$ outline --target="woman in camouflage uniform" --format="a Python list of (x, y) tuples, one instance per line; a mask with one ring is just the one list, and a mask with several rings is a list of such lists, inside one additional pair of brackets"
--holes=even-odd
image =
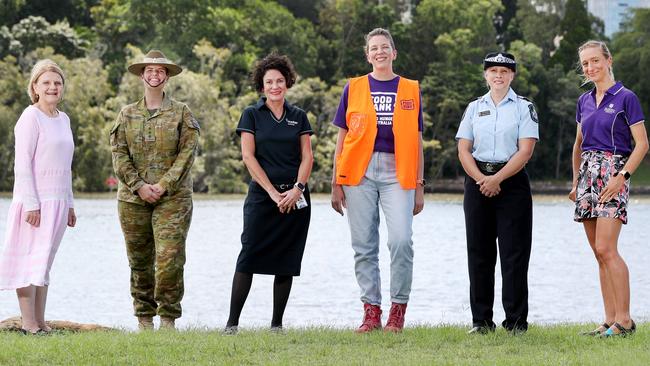
[(143, 98), (135, 103), (125, 106), (120, 112), (111, 131), (110, 138), (114, 171), (119, 180), (118, 197), (118, 210), (125, 241), (131, 273), (130, 281), (135, 313), (140, 329), (153, 329), (153, 316), (159, 315), (161, 328), (174, 329), (175, 319), (181, 317), (181, 300), (183, 296), (183, 268), (185, 261), (185, 242), (192, 217), (192, 179), (190, 173), (199, 139), (199, 125), (187, 105), (170, 98), (163, 90), (169, 78), (179, 74), (183, 69), (166, 58), (161, 51), (152, 50), (139, 62), (129, 66), (128, 71), (141, 78), (145, 91)]

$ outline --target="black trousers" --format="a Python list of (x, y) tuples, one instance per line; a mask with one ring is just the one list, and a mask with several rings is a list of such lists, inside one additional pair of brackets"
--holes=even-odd
[(506, 316), (502, 324), (507, 329), (527, 329), (528, 301), (528, 292), (527, 275), (531, 250), (532, 228), (532, 199), (527, 172), (524, 169), (501, 183), (501, 191), (497, 196), (489, 198), (480, 193), (479, 187), (470, 176), (465, 179), (464, 205), (470, 284), (470, 301), (474, 326), (486, 325), (493, 326), (494, 276), (497, 254), (497, 241), (502, 273), (502, 301)]

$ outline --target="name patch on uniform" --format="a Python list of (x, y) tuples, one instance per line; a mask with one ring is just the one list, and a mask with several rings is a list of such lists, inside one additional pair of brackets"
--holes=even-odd
[(286, 119), (288, 125), (291, 126), (295, 126), (299, 123), (298, 121), (294, 121), (292, 120)]
[(535, 123), (538, 123), (538, 116), (534, 107), (533, 104), (529, 104), (528, 106), (531, 118)]
[(479, 117), (481, 117), (490, 115), (490, 111), (488, 110), (484, 111), (480, 111), (479, 113)]
[(402, 109), (405, 110), (414, 110), (415, 108), (415, 104), (413, 99), (408, 99), (410, 100), (401, 100), (400, 103)]

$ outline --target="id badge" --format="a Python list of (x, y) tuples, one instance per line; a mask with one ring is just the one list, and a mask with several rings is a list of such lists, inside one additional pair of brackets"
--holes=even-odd
[(307, 207), (308, 205), (303, 192), (300, 197), (296, 203), (296, 207), (297, 209), (301, 209)]

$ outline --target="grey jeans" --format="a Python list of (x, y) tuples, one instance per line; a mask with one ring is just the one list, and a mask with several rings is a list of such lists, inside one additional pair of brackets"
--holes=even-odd
[(380, 221), (379, 206), (381, 205), (387, 224), (388, 239), (387, 243), (390, 253), (390, 289), (391, 301), (397, 303), (407, 303), (410, 295), (413, 269), (413, 256), (412, 227), (415, 190), (404, 190), (397, 181), (394, 153), (374, 152), (364, 177), (358, 186), (343, 186), (347, 205), (347, 214), (350, 227), (352, 247), (355, 253), (355, 270), (357, 281), (360, 287), (362, 302), (377, 305), (381, 305), (381, 283), (378, 259), (379, 251), (379, 225)]

